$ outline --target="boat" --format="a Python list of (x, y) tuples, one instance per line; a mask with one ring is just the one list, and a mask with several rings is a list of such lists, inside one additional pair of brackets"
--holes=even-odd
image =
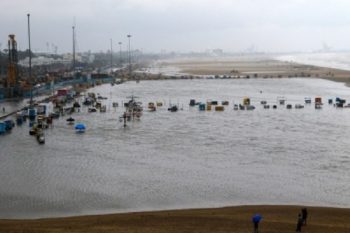
[(322, 104), (315, 103), (315, 109), (322, 109)]
[(286, 101), (285, 97), (281, 96), (282, 97), (277, 97), (277, 101), (280, 105), (284, 105)]
[(79, 123), (75, 125), (75, 129), (77, 133), (84, 133), (86, 129), (86, 126), (84, 124), (80, 123)]
[(24, 120), (24, 117), (22, 112), (17, 112), (16, 115), (16, 121), (17, 125), (22, 125)]
[(168, 111), (173, 112), (177, 112), (178, 111), (178, 107), (175, 105), (174, 105), (170, 107), (169, 106)]
[(150, 112), (152, 112), (156, 111), (156, 107), (154, 103), (153, 102), (149, 102), (148, 104), (148, 108)]
[(93, 107), (89, 107), (91, 108), (88, 108), (88, 112), (97, 112), (97, 109)]
[(70, 117), (65, 121), (69, 122), (67, 123), (71, 125), (74, 124), (75, 120), (74, 118)]
[(35, 120), (37, 114), (35, 109), (34, 108), (30, 108), (28, 111), (29, 119), (31, 120)]
[(211, 101), (211, 103), (210, 104), (215, 106), (218, 105), (218, 101)]
[(191, 99), (189, 105), (192, 107), (196, 105), (196, 103), (195, 99)]
[(215, 111), (224, 111), (224, 106), (215, 106)]
[(109, 98), (98, 95), (97, 99), (101, 100), (105, 100)]
[(94, 107), (97, 108), (101, 108), (102, 104), (101, 102), (96, 102)]
[(304, 102), (305, 100), (305, 104), (311, 104), (312, 101), (310, 97), (305, 97)]
[(89, 97), (85, 98), (85, 100), (83, 101), (83, 105), (84, 105), (88, 106), (93, 104), (94, 100), (92, 99), (94, 98)]
[(133, 96), (131, 96), (129, 102), (123, 104), (126, 108), (126, 112), (128, 112), (134, 117), (140, 118), (142, 115), (143, 110), (142, 103), (135, 100), (137, 97)]
[(46, 115), (46, 111), (47, 107), (45, 104), (40, 104), (36, 107), (37, 111), (37, 115)]
[(106, 105), (102, 105), (100, 108), (100, 112), (104, 112), (102, 113), (106, 112), (106, 108), (107, 110)]
[(246, 106), (250, 105), (250, 98), (249, 97), (245, 97), (243, 100), (243, 105)]
[(335, 100), (336, 104), (336, 107), (342, 108), (346, 102), (346, 100), (344, 99), (342, 99), (338, 97), (336, 97), (336, 102)]
[(322, 98), (320, 97), (315, 97), (315, 104), (320, 105), (324, 104), (322, 102)]
[(12, 120), (6, 120), (4, 121), (5, 125), (5, 130), (7, 131), (11, 131), (14, 126), (15, 126), (15, 122)]
[(59, 118), (60, 115), (59, 112), (53, 112), (49, 114), (49, 117), (53, 117), (51, 118), (55, 119)]
[(255, 108), (255, 106), (251, 105), (247, 105), (246, 108), (246, 110), (254, 110)]
[(45, 139), (44, 134), (42, 130), (41, 130), (37, 132), (36, 137), (37, 140), (39, 144), (45, 144)]
[(2, 134), (6, 133), (6, 124), (4, 122), (0, 122), (0, 134)]
[(78, 102), (74, 102), (73, 107), (76, 108), (80, 108), (81, 107), (79, 103)]
[(36, 124), (34, 124), (31, 128), (29, 132), (30, 135), (36, 135), (38, 131), (38, 128)]

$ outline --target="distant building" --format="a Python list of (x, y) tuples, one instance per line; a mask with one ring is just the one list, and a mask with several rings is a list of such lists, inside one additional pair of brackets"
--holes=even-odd
[(212, 51), (213, 55), (218, 56), (222, 56), (224, 53), (222, 49), (213, 49)]

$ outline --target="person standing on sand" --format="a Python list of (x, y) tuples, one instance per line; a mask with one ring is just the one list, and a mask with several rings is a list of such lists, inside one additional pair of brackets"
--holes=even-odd
[(303, 224), (303, 221), (301, 213), (300, 215), (299, 213), (298, 218), (296, 230), (296, 232), (301, 232), (301, 228)]
[(257, 214), (255, 214), (252, 219), (253, 224), (254, 228), (254, 229), (253, 233), (257, 233), (259, 232), (258, 230), (259, 222), (260, 222), (262, 218), (261, 215)]
[(306, 227), (307, 221), (307, 217), (308, 215), (307, 208), (302, 208), (302, 215), (303, 225), (305, 225)]

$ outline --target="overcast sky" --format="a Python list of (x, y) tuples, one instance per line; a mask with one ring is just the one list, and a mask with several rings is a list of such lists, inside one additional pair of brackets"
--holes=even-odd
[(167, 51), (204, 51), (208, 49), (221, 48), (227, 51), (243, 51), (252, 46), (261, 51), (271, 52), (306, 51), (321, 49), (324, 43), (336, 49), (350, 49), (350, 0), (344, 0), (0, 0), (0, 41), (3, 50), (6, 46), (8, 34), (16, 34), (19, 48), (23, 50), (27, 48), (27, 13), (31, 13), (32, 50), (37, 51), (46, 51), (48, 47), (52, 52), (52, 45), (58, 46), (58, 53), (70, 51), (72, 46), (72, 27), (75, 17), (78, 49), (81, 52), (89, 50), (98, 51), (109, 49), (110, 39), (114, 41), (114, 49), (118, 47), (117, 42), (121, 41), (125, 50), (127, 43), (127, 33), (132, 35), (131, 43), (133, 48), (141, 49), (146, 52), (159, 52), (163, 49)]

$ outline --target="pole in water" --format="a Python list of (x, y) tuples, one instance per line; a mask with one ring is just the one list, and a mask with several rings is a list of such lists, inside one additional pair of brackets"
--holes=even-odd
[(126, 127), (126, 111), (123, 116), (124, 122), (124, 127)]

